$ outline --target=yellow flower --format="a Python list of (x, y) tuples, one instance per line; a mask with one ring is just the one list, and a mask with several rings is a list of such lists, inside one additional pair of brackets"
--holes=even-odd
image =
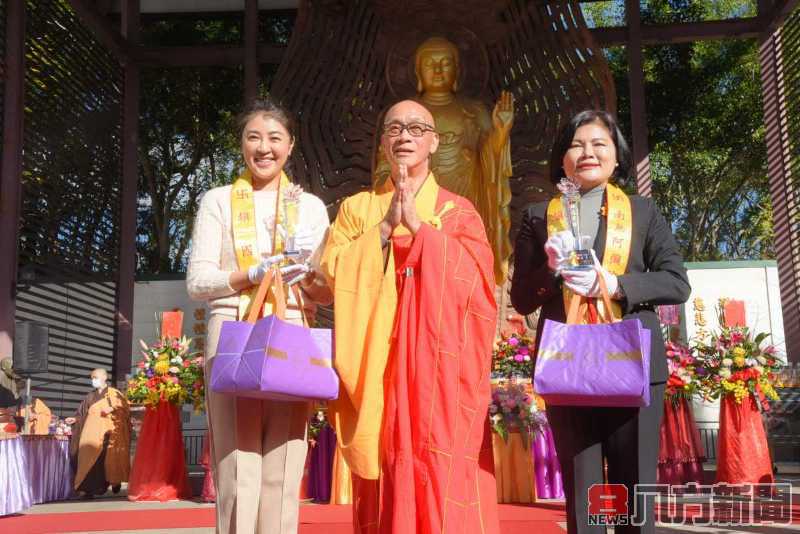
[(745, 358), (741, 356), (736, 356), (734, 359), (734, 364), (739, 367), (743, 367), (745, 364)]
[(158, 375), (162, 375), (166, 374), (169, 370), (170, 365), (168, 360), (159, 360), (154, 366), (155, 371)]
[(735, 357), (739, 357), (744, 358), (742, 357), (746, 356), (746, 352), (744, 348), (740, 347), (734, 347), (736, 348), (732, 349), (732, 353)]

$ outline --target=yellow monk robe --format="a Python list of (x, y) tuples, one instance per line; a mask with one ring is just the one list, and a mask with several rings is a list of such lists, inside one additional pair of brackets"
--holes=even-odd
[[(374, 191), (359, 193), (345, 200), (331, 229), (320, 265), (334, 292), (336, 336), (337, 347), (335, 364), (342, 385), (339, 399), (331, 403), (332, 419), (342, 453), (351, 471), (363, 479), (379, 479), (379, 442), (384, 404), (383, 378), (390, 347), (391, 335), (397, 307), (397, 292), (393, 253), (390, 245), (386, 270), (380, 239), (379, 224), (388, 210), (394, 191), (391, 181)], [(434, 213), (439, 187), (430, 174), (416, 196), (416, 207), (421, 221), (435, 221), (439, 214)], [(401, 225), (395, 229), (393, 236), (409, 236), (411, 231)]]
[[(45, 435), (49, 434), (49, 427), (52, 420), (52, 413), (48, 406), (40, 399), (37, 397), (29, 407), (29, 424), (28, 431), (30, 434), (41, 435)], [(24, 418), (25, 409), (23, 409), (22, 414)]]
[[(115, 486), (127, 481), (130, 473), (130, 414), (127, 400), (121, 392), (108, 386), (100, 392), (94, 390), (88, 394), (78, 409), (70, 448), (75, 470), (74, 489), (90, 493), (101, 494), (105, 492), (109, 484)], [(104, 410), (111, 412), (105, 416), (101, 415)]]

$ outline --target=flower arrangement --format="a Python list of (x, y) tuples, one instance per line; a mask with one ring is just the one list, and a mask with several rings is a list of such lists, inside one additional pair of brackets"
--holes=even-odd
[(495, 388), (492, 393), (492, 401), (489, 406), (489, 413), (492, 429), (507, 441), (509, 432), (514, 431), (520, 432), (524, 446), (527, 448), (530, 435), (536, 432), (543, 432), (548, 423), (544, 411), (539, 409), (533, 397), (527, 393), (523, 384), (510, 383)]
[(493, 352), (493, 372), (505, 378), (510, 378), (514, 376), (531, 378), (532, 374), (532, 356), (534, 344), (533, 339), (527, 336), (516, 333), (513, 333), (507, 336), (503, 336), (500, 340), (495, 342), (495, 348)]
[[(703, 367), (704, 375), (701, 380), (701, 389), (706, 399), (716, 399), (722, 396), (732, 396), (738, 404), (750, 394), (764, 411), (769, 410), (769, 400), (778, 400), (778, 396), (773, 386), (776, 376), (782, 365), (776, 357), (776, 348), (772, 345), (761, 346), (769, 334), (763, 333), (754, 336), (746, 326), (722, 326), (719, 332), (712, 335), (710, 341), (698, 341), (695, 347), (697, 358)], [(720, 324), (725, 324), (721, 317)]]
[(205, 388), (202, 357), (194, 357), (190, 350), (191, 340), (185, 337), (179, 338), (166, 338), (150, 346), (141, 341), (143, 360), (138, 363), (138, 369), (128, 383), (127, 397), (130, 402), (155, 407), (163, 400), (176, 405), (192, 404), (197, 411), (202, 411), (204, 407)]
[(669, 340), (666, 344), (666, 352), (669, 374), (665, 392), (665, 396), (674, 403), (678, 403), (682, 398), (689, 402), (692, 396), (698, 392), (701, 383), (700, 378), (706, 374), (706, 370), (702, 365), (698, 366), (694, 356), (688, 347)]
[(72, 426), (63, 419), (58, 418), (50, 424), (49, 433), (58, 436), (67, 436), (67, 437), (72, 435)]
[(325, 411), (321, 410), (317, 410), (315, 414), (311, 416), (308, 429), (309, 439), (312, 443), (316, 442), (320, 432), (326, 427), (330, 425), (327, 419)]

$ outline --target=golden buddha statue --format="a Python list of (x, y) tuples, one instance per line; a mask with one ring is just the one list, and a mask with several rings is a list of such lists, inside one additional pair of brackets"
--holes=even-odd
[[(444, 38), (432, 37), (420, 44), (415, 53), (415, 72), (417, 80), (417, 98), (433, 115), (440, 142), (438, 149), (432, 156), (432, 169), (439, 183), (445, 188), (470, 200), (481, 216), (495, 257), (495, 279), (500, 286), (506, 281), (511, 244), (509, 238), (510, 220), (509, 205), (511, 198), (509, 179), (512, 173), (510, 150), (510, 136), (514, 115), (512, 94), (503, 90), (491, 115), (482, 102), (459, 95), (459, 51), (455, 44)], [(388, 173), (388, 162), (379, 161), (375, 178), (382, 181)]]

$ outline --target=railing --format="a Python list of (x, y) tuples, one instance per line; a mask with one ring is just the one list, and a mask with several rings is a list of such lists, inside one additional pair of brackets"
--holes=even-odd
[(198, 471), (202, 470), (202, 466), (200, 464), (203, 448), (203, 441), (205, 437), (206, 430), (187, 430), (183, 432), (183, 437), (185, 453), (185, 460), (188, 471)]

